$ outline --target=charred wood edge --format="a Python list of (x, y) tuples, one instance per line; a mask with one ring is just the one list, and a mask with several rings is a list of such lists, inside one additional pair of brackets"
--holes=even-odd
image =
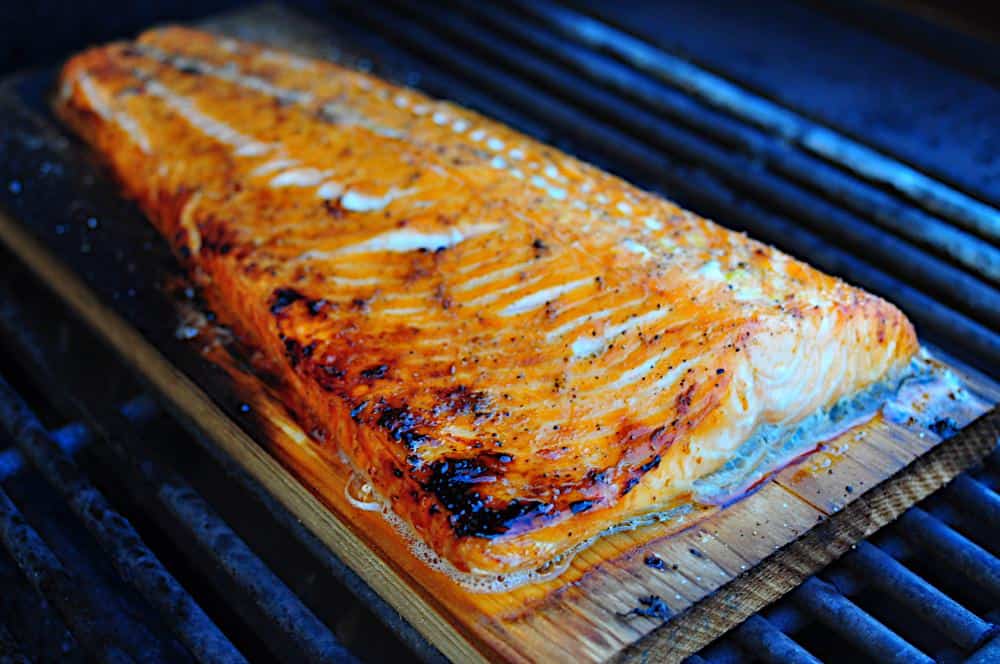
[(793, 590), (814, 574), (849, 551), (855, 543), (869, 536), (898, 518), (911, 506), (947, 484), (962, 472), (989, 454), (1000, 441), (1000, 409), (995, 408), (979, 418), (953, 437), (943, 442), (814, 527), (801, 537), (783, 547), (757, 565), (689, 608), (624, 650), (616, 660), (622, 662), (657, 661), (679, 661), (696, 652), (765, 607)]

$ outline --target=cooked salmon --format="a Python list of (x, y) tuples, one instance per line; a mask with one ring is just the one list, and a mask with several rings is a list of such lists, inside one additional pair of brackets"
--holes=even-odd
[(471, 576), (519, 578), (613, 529), (699, 500), (698, 482), (732, 465), (750, 439), (770, 445), (799, 424), (902, 372), (919, 348), (912, 326), (894, 306), (758, 242), (730, 231), (469, 110), (340, 66), (188, 29), (170, 27), (147, 32), (133, 42), (97, 47), (71, 59), (61, 74), (57, 113), (97, 151), (187, 266), (218, 318), (268, 361), (283, 385), (282, 396), (318, 448), (347, 460), (411, 532), (454, 570)]

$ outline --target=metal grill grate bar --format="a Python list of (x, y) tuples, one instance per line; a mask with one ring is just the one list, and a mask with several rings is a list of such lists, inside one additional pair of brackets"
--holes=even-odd
[(1000, 553), (1000, 529), (992, 527), (988, 518), (981, 518), (975, 511), (972, 504), (964, 503), (955, 496), (957, 495), (946, 487), (942, 493), (927, 502), (926, 506), (929, 512), (936, 518), (950, 526), (964, 533), (971, 539), (994, 554)]
[(765, 618), (759, 615), (753, 615), (733, 631), (736, 638), (743, 647), (749, 652), (753, 652), (764, 661), (776, 664), (819, 664), (819, 660), (774, 626)]
[(1000, 634), (996, 634), (988, 643), (966, 660), (966, 664), (994, 664), (1000, 660)]
[[(263, 613), (268, 625), (276, 625), (304, 660), (314, 662), (352, 662), (356, 660), (302, 602), (251, 550), (245, 543), (194, 489), (176, 474), (165, 470), (143, 451), (144, 445), (136, 443), (135, 426), (150, 422), (162, 412), (150, 397), (139, 397), (128, 402), (117, 412), (104, 413), (101, 419), (105, 442), (114, 455), (116, 465), (130, 470), (123, 479), (135, 493), (165, 509), (181, 526), (183, 538), (200, 548), (199, 555), (207, 556), (225, 573), (235, 588)], [(33, 373), (44, 382), (67, 387), (66, 382), (55, 380), (45, 355), (28, 336), (23, 328), (12, 329), (7, 325), (7, 332), (19, 342), (23, 350), (22, 360), (32, 365)], [(60, 429), (51, 437), (68, 456), (95, 438), (87, 427), (74, 423)], [(4, 465), (14, 470), (24, 464), (15, 450), (6, 452), (12, 458), (6, 464), (0, 455), (0, 481)], [(9, 323), (10, 306), (0, 316), (3, 323)], [(123, 441), (131, 442), (127, 449)]]
[(143, 633), (125, 616), (121, 622), (109, 619), (108, 609), (95, 604), (92, 597), (82, 590), (86, 585), (71, 575), (34, 529), (28, 523), (5, 491), (0, 487), (0, 542), (38, 593), (44, 596), (58, 611), (78, 641), (99, 661), (114, 662), (139, 661), (143, 652), (152, 657), (162, 656), (161, 650), (152, 643), (143, 643), (143, 650), (124, 649), (116, 632), (121, 623), (135, 635)]
[(950, 484), (947, 491), (952, 496), (970, 512), (975, 514), (976, 519), (983, 521), (996, 532), (1000, 532), (1000, 496), (982, 483), (967, 475), (962, 475)]
[[(940, 661), (960, 661), (966, 656), (976, 657), (976, 652), (989, 652), (996, 647), (991, 640), (1000, 630), (996, 623), (997, 611), (980, 618), (951, 598), (947, 600), (945, 608), (922, 605), (918, 598), (932, 587), (925, 579), (906, 578), (917, 575), (902, 567), (898, 560), (922, 562), (921, 553), (896, 534), (907, 527), (897, 521), (890, 529), (877, 535), (878, 545), (864, 543), (858, 544), (858, 552), (851, 553), (822, 574), (830, 581), (825, 588), (830, 594), (876, 598), (886, 615), (903, 621), (910, 637), (922, 637), (934, 659)], [(783, 635), (798, 635), (808, 628), (815, 614), (806, 611), (794, 594), (759, 614)], [(701, 653), (701, 659), (715, 664), (750, 661), (758, 656), (758, 644), (745, 644), (737, 628)], [(968, 579), (949, 564), (932, 568), (935, 581), (955, 590), (969, 590)], [(933, 505), (926, 517), (932, 521), (938, 521), (940, 497), (933, 497), (928, 502)], [(869, 637), (860, 632), (851, 643), (864, 643)], [(940, 634), (958, 646), (948, 646), (933, 635)], [(839, 629), (853, 631), (856, 627), (841, 622)], [(951, 614), (940, 619), (934, 613), (942, 610)], [(928, 595), (925, 599), (928, 603), (936, 602), (937, 598)], [(893, 602), (885, 603), (885, 596), (892, 598)], [(901, 584), (903, 588), (890, 588), (894, 584)], [(917, 622), (910, 621), (909, 617), (919, 617)], [(735, 643), (742, 647), (738, 652), (734, 647)], [(870, 649), (860, 648), (872, 656)], [(895, 596), (904, 595), (903, 602)], [(868, 616), (873, 621), (878, 622), (874, 616)], [(845, 596), (844, 601), (853, 605)]]
[[(336, 639), (333, 635), (301, 601), (252, 551), (247, 545), (195, 490), (175, 474), (165, 471), (150, 458), (134, 456), (134, 451), (140, 446), (133, 444), (128, 452), (119, 444), (111, 446), (118, 460), (139, 470), (145, 485), (133, 487), (138, 494), (152, 496), (175, 518), (203, 555), (207, 556), (221, 568), (237, 590), (249, 598), (264, 615), (269, 623), (275, 626), (288, 637), (305, 661), (318, 662), (336, 661), (348, 663), (357, 661)], [(111, 435), (123, 438), (128, 435), (119, 425)]]
[[(93, 434), (86, 426), (78, 422), (73, 422), (50, 433), (52, 439), (66, 455), (72, 456), (93, 441)], [(123, 405), (121, 409), (122, 414), (131, 422), (140, 425), (151, 421), (160, 411), (151, 400), (141, 396)], [(0, 451), (0, 483), (24, 470), (27, 465), (22, 454), (15, 447)]]
[(861, 542), (844, 560), (850, 567), (912, 612), (948, 636), (953, 642), (964, 650), (970, 650), (980, 645), (993, 629), (990, 624), (982, 620), (872, 544)]
[[(44, 323), (48, 308), (38, 292), (28, 304), (6, 285), (0, 286), (0, 331), (30, 375), (62, 409), (73, 416), (83, 416), (93, 430), (75, 423), (62, 428), (53, 439), (67, 450), (79, 450), (98, 434), (103, 443), (94, 450), (115, 468), (129, 469), (118, 480), (151, 511), (176, 545), (211, 570), (222, 570), (213, 583), (220, 583), (227, 601), (244, 620), (268, 635), (267, 644), (279, 649), (274, 654), (292, 654), (303, 661), (357, 661), (287, 585), (282, 582), (192, 486), (164, 466), (172, 457), (173, 443), (157, 437), (162, 410), (147, 396), (131, 400), (121, 409), (109, 408), (91, 388), (93, 376), (107, 366), (109, 358), (94, 351), (88, 332), (72, 322), (72, 344), (56, 344), (61, 331)], [(276, 523), (296, 540), (325, 568), (325, 573), (338, 580), (424, 661), (441, 661), (439, 653), (378, 596), (257, 484), (213, 445), (207, 445), (227, 474), (273, 516)], [(23, 464), (18, 455), (0, 455), (0, 467)], [(65, 359), (72, 356), (72, 370)]]
[(119, 572), (161, 615), (180, 640), (201, 660), (216, 662), (246, 661), (144, 543), (128, 521), (114, 510), (102, 495), (51, 438), (31, 411), (4, 378), (0, 377), (0, 422), (14, 440), (21, 452), (62, 495), (71, 508), (109, 555)]
[(839, 593), (834, 586), (813, 576), (792, 592), (790, 596), (802, 608), (828, 627), (842, 636), (860, 650), (882, 661), (888, 662), (933, 664), (933, 660)]
[(976, 544), (918, 507), (912, 507), (899, 520), (903, 534), (917, 546), (933, 555), (953, 569), (959, 571), (981, 591), (991, 594), (994, 600), (1000, 600), (1000, 561)]
[[(150, 458), (134, 458), (127, 461), (119, 456), (117, 460), (121, 466), (129, 465), (136, 475), (140, 475), (146, 485), (141, 489), (148, 499), (154, 497), (185, 527), (185, 532), (220, 566), (240, 590), (250, 597), (272, 623), (282, 629), (290, 638), (305, 661), (318, 662), (334, 661), (345, 662), (355, 661), (354, 657), (338, 643), (333, 635), (267, 567), (196, 492), (179, 478), (162, 470)], [(78, 423), (73, 423), (53, 433), (52, 437), (66, 454), (71, 455), (94, 440), (94, 436), (88, 428)], [(131, 424), (149, 423), (160, 411), (153, 400), (147, 397), (139, 397), (127, 403), (121, 410), (124, 419)], [(0, 453), (0, 481), (22, 469), (25, 465), (22, 457), (15, 449)], [(112, 445), (118, 455), (126, 454), (120, 445)]]

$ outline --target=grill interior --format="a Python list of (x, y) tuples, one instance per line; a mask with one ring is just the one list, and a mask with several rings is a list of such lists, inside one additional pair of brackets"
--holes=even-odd
[[(998, 185), (964, 172), (944, 172), (945, 157), (917, 164), (908, 145), (874, 126), (869, 134), (776, 96), (739, 73), (741, 64), (688, 57), (681, 26), (652, 20), (658, 3), (638, 3), (605, 17), (601, 9), (519, 1), (495, 6), (464, 0), (440, 4), (338, 2), (310, 10), (337, 38), (318, 37), (330, 55), (333, 43), (345, 45), (351, 63), (475, 108), (773, 244), (896, 302), (914, 319), (924, 338), (994, 375), (1000, 363), (1000, 270)], [(188, 434), (41, 284), (4, 253), (0, 306), (0, 425), (0, 531), (0, 655), (28, 661), (57, 659), (230, 660), (379, 661), (415, 655), (425, 660), (441, 659), (435, 650), (243, 473)], [(967, 473), (832, 566), (691, 659), (710, 662), (856, 660), (863, 661), (996, 661), (1000, 654), (1000, 447), (979, 468)], [(969, 102), (988, 110), (999, 104), (978, 67), (951, 61), (954, 88), (980, 95)], [(835, 27), (848, 42), (872, 38), (832, 16), (813, 12), (809, 30)], [(29, 173), (7, 172), (4, 195), (9, 208)], [(931, 77), (936, 70), (912, 52), (900, 61)], [(661, 29), (656, 39), (640, 38), (644, 17)], [(279, 10), (264, 9), (260, 22), (291, 20)]]

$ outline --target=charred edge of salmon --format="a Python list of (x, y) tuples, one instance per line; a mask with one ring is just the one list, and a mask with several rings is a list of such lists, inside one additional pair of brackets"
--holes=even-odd
[[(407, 454), (407, 468), (395, 466), (390, 470), (397, 479), (409, 478), (412, 488), (421, 488), (437, 497), (438, 509), (443, 508), (456, 535), (491, 539), (502, 536), (512, 536), (531, 530), (567, 513), (576, 515), (608, 503), (614, 496), (624, 497), (640, 482), (642, 477), (659, 466), (663, 455), (684, 432), (686, 424), (675, 419), (666, 426), (630, 428), (622, 426), (619, 439), (629, 442), (630, 454), (617, 465), (590, 471), (581, 482), (561, 488), (559, 501), (517, 498), (504, 502), (477, 490), (477, 486), (500, 481), (515, 456), (499, 452), (486, 452), (465, 456), (447, 456), (426, 466), (418, 457)], [(430, 424), (458, 414), (470, 414), (482, 420), (493, 417), (487, 394), (462, 385), (439, 390), (433, 407), (425, 412), (415, 410), (405, 403), (392, 404), (384, 400), (357, 399), (350, 396), (355, 386), (388, 377), (391, 370), (390, 363), (376, 363), (360, 368), (350, 368), (335, 354), (317, 351), (316, 343), (304, 344), (287, 336), (283, 340), (288, 361), (292, 368), (315, 381), (323, 390), (337, 395), (347, 404), (353, 422), (379, 428), (408, 453), (430, 440)], [(270, 299), (269, 311), (277, 320), (289, 316), (293, 307), (300, 307), (310, 316), (323, 316), (326, 305), (324, 299), (310, 297), (292, 287), (275, 289)], [(694, 385), (677, 397), (683, 407), (689, 406)], [(316, 436), (317, 425), (309, 430), (324, 443), (326, 435)]]

